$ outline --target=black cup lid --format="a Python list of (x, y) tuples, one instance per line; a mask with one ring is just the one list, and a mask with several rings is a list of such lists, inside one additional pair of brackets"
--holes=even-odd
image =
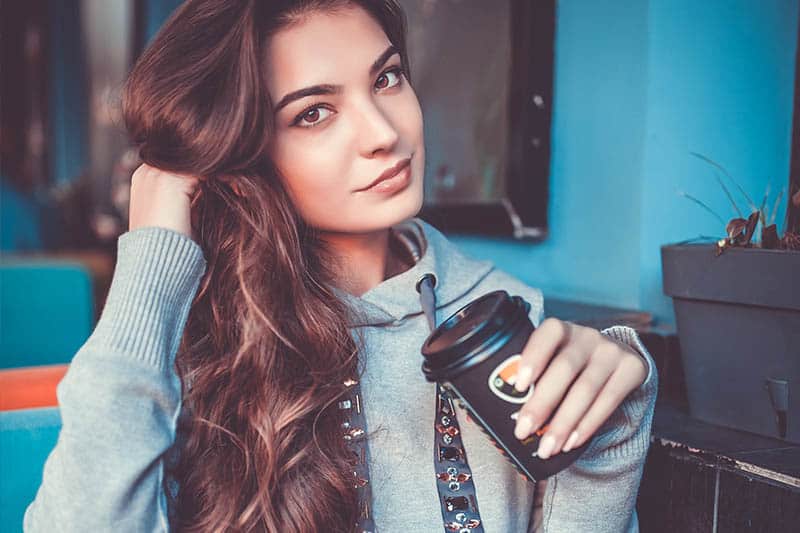
[(490, 346), (512, 335), (520, 320), (526, 320), (530, 305), (518, 296), (512, 297), (504, 290), (497, 290), (482, 296), (464, 306), (439, 325), (428, 337), (422, 347), (421, 353), (424, 357), (423, 372), (430, 381), (450, 377), (454, 374), (459, 373), (489, 357), (493, 352)]

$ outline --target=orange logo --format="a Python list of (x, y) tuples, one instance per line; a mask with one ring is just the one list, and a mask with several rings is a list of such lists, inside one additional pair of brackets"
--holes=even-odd
[(516, 404), (523, 404), (529, 399), (533, 392), (534, 388), (532, 384), (527, 391), (519, 392), (514, 387), (519, 362), (521, 358), (521, 354), (516, 354), (511, 356), (499, 364), (491, 373), (488, 380), (489, 389), (497, 396), (505, 401)]

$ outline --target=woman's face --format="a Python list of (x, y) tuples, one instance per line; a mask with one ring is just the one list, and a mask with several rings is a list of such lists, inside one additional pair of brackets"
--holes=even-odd
[[(384, 229), (418, 213), (423, 199), (424, 145), (422, 113), (415, 94), (402, 72), (401, 59), (378, 23), (359, 7), (354, 7), (331, 13), (314, 13), (279, 32), (271, 39), (267, 60), (269, 94), (275, 106), (275, 134), (271, 146), (271, 158), (301, 215), (307, 223), (325, 232), (363, 233)], [(410, 158), (409, 164), (396, 178), (367, 190), (386, 170)]]

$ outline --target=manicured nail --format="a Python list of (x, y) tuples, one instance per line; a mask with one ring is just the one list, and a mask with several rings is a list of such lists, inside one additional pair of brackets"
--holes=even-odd
[(545, 435), (541, 441), (537, 452), (537, 456), (542, 459), (546, 459), (549, 458), (554, 449), (556, 443), (555, 438), (551, 435)]
[(532, 376), (532, 370), (528, 367), (521, 367), (518, 371), (515, 380), (515, 389), (519, 392), (523, 392), (528, 389), (528, 384)]
[(515, 428), (514, 433), (517, 438), (521, 440), (527, 437), (530, 433), (533, 428), (533, 423), (531, 417), (527, 415), (523, 415), (518, 418)]
[(563, 452), (567, 452), (571, 450), (575, 445), (578, 439), (578, 434), (577, 429), (571, 433), (562, 450)]

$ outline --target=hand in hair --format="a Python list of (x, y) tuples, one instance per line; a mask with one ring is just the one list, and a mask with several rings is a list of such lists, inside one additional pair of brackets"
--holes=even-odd
[(142, 164), (133, 172), (131, 188), (130, 201), (129, 231), (142, 227), (155, 226), (172, 230), (193, 238), (190, 215), (192, 199), (197, 189), (199, 181), (196, 177), (181, 175), (164, 171), (146, 164)]

